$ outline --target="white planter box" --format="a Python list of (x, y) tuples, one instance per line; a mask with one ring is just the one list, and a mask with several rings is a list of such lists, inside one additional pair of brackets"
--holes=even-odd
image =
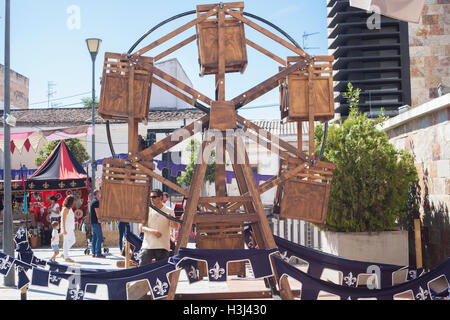
[(358, 233), (350, 233), (321, 231), (321, 245), (322, 251), (338, 256), (361, 261), (381, 263), (392, 264), (404, 266), (409, 265), (408, 249), (408, 231), (389, 231), (369, 234), (365, 232)]

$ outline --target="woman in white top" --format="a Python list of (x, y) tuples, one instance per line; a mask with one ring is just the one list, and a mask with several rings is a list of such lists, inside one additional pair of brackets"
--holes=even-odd
[(60, 207), (58, 203), (56, 203), (56, 199), (57, 200), (55, 196), (51, 196), (50, 199), (51, 203), (49, 207), (48, 206), (48, 210), (50, 214), (50, 222), (57, 221), (59, 222), (59, 219), (61, 215), (60, 212)]
[(75, 242), (75, 235), (74, 231), (75, 227), (75, 220), (74, 213), (72, 209), (74, 202), (74, 196), (70, 195), (66, 197), (63, 203), (62, 218), (61, 226), (62, 230), (62, 233), (64, 237), (63, 246), (63, 256), (66, 262), (75, 262), (69, 256), (69, 250)]

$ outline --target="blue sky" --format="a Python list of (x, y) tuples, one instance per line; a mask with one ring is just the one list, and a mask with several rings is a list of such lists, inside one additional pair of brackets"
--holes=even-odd
[[(90, 96), (91, 84), (91, 60), (85, 42), (85, 38), (96, 37), (103, 40), (96, 62), (96, 83), (97, 97), (100, 92), (99, 79), (101, 75), (104, 52), (125, 52), (148, 30), (158, 23), (177, 14), (195, 9), (196, 4), (215, 3), (211, 1), (169, 0), (164, 1), (146, 0), (121, 1), (117, 0), (21, 0), (11, 2), (11, 69), (29, 78), (29, 100), (31, 108), (47, 107), (47, 93), (49, 80), (55, 83), (53, 101), (61, 106), (79, 103), (83, 95), (65, 99), (60, 98), (86, 93), (84, 96)], [(327, 55), (326, 0), (245, 0), (245, 11), (266, 19), (283, 29), (301, 45), (303, 44), (303, 33), (320, 33), (307, 38), (306, 47), (319, 47), (319, 49), (305, 50), (312, 55)], [(231, 99), (277, 72), (279, 64), (248, 47), (248, 67), (244, 74), (229, 74), (226, 78), (226, 98)], [(209, 96), (214, 98), (214, 76), (199, 77), (198, 57), (196, 44), (194, 42), (184, 48), (172, 54), (166, 58), (177, 58), (192, 81), (194, 88)], [(293, 53), (250, 28), (246, 26), (246, 37), (283, 58)], [(279, 107), (273, 107), (244, 110), (239, 113), (251, 119), (264, 119), (279, 118)], [(192, 15), (168, 24), (144, 40), (138, 48), (146, 45), (194, 18)], [(192, 28), (145, 55), (153, 56), (193, 34), (196, 30)], [(276, 89), (251, 103), (249, 107), (272, 105), (278, 103), (278, 90)], [(4, 14), (5, 0), (0, 2), (1, 45), (0, 60), (4, 64)], [(79, 23), (73, 19), (77, 13), (70, 8), (79, 9)]]

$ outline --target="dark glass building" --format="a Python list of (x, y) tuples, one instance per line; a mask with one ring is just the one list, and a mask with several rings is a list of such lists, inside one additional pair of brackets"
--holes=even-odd
[(338, 117), (347, 118), (349, 111), (349, 107), (343, 96), (347, 89), (348, 82), (352, 83), (355, 88), (361, 88), (359, 108), (373, 118), (378, 117), (383, 107), (385, 115), (394, 116), (398, 114), (399, 107), (411, 104), (410, 64), (409, 57), (408, 23), (380, 15), (375, 16), (371, 13), (350, 6), (349, 0), (327, 0), (328, 22), (329, 54), (335, 56), (334, 70), (335, 111)]

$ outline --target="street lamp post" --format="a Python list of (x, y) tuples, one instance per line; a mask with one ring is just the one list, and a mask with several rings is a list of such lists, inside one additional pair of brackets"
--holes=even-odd
[[(4, 128), (4, 192), (3, 196), (4, 200), (3, 219), (3, 234), (2, 238), (3, 248), (3, 252), (8, 255), (14, 256), (13, 231), (12, 206), (11, 199), (11, 175), (10, 142), (10, 126), (7, 122), (7, 118), (10, 112), (10, 0), (5, 0), (5, 47), (4, 94), (3, 126)], [(8, 275), (4, 277), (4, 285), (10, 287), (14, 286), (15, 282), (15, 278), (14, 267), (8, 274)]]
[(94, 38), (86, 39), (87, 46), (91, 56), (92, 62), (92, 100), (91, 104), (92, 112), (92, 165), (92, 171), (91, 200), (95, 199), (93, 194), (95, 187), (95, 174), (96, 170), (95, 149), (95, 60), (101, 43), (101, 39)]

